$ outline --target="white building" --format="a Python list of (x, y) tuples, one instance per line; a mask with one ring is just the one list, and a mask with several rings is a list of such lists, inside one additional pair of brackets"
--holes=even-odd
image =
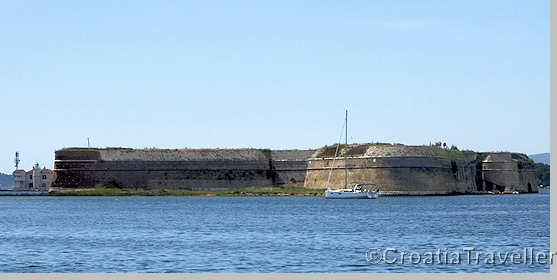
[(14, 191), (48, 191), (49, 188), (53, 180), (54, 172), (51, 170), (44, 168), (41, 169), (37, 163), (32, 170), (26, 172), (25, 170), (16, 170), (13, 172), (14, 180)]

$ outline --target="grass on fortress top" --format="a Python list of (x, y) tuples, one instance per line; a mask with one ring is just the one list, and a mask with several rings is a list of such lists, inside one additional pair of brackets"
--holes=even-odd
[(54, 196), (319, 196), (323, 195), (324, 189), (308, 189), (303, 187), (295, 186), (267, 187), (253, 187), (237, 189), (215, 190), (201, 190), (167, 189), (142, 189), (120, 188), (111, 185), (99, 187), (54, 191), (47, 194)]
[[(433, 145), (428, 145), (414, 146), (395, 143), (364, 143), (362, 144), (348, 144), (348, 157), (375, 156), (418, 156), (429, 157), (433, 156), (464, 160), (467, 161), (468, 159), (466, 152), (473, 152), (471, 151), (461, 151), (455, 146), (448, 148), (444, 148)], [(331, 144), (323, 147), (317, 150), (313, 157), (320, 158), (330, 158), (335, 156), (335, 152), (337, 157), (344, 157), (345, 151), (345, 144)]]
[(431, 146), (432, 150), (433, 149), (436, 156), (445, 157), (449, 158), (465, 160), (465, 162), (468, 158), (463, 151), (458, 150), (455, 146), (455, 148), (445, 149), (439, 147)]

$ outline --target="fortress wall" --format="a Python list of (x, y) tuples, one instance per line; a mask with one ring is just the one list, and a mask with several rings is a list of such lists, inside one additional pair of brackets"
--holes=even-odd
[[(475, 188), (474, 178), (475, 166), (460, 160), (454, 160), (458, 169), (454, 173), (451, 164), (451, 159), (435, 157), (363, 157), (348, 159), (349, 182), (358, 181), (377, 184), (382, 193), (405, 194), (441, 194), (473, 192)], [(305, 187), (325, 189), (333, 159), (314, 159), (309, 159)], [(332, 189), (344, 187), (344, 162), (343, 158), (337, 158), (331, 177), (330, 185)]]
[[(306, 160), (293, 160), (302, 158), (314, 151), (300, 150), (277, 151), (248, 149), (228, 150), (157, 150), (103, 149), (94, 150), (88, 149), (75, 150), (75, 149), (56, 151), (55, 158), (55, 171), (58, 176), (52, 186), (53, 190), (60, 188), (87, 188), (112, 184), (126, 188), (178, 188), (195, 190), (208, 189), (239, 188), (257, 186), (266, 186), (289, 183), (303, 184), (305, 177)], [(283, 159), (273, 161), (272, 154)]]
[(526, 169), (519, 169), (519, 165), (518, 162), (513, 160), (512, 153), (504, 152), (499, 153), (492, 153), (488, 154), (482, 163), (482, 171), (483, 179), (489, 190), (489, 186), (492, 184), (499, 188), (501, 191), (508, 192), (516, 191), (523, 192), (528, 192), (528, 183), (530, 183), (532, 193), (533, 192), (537, 192), (535, 172), (530, 168), (526, 167)]
[(55, 160), (99, 160), (101, 159), (101, 155), (99, 151), (90, 149), (83, 149), (79, 150), (71, 150), (65, 151), (67, 150), (56, 151), (55, 154)]
[(94, 164), (94, 168), (97, 170), (108, 170), (131, 171), (137, 170), (146, 171), (169, 171), (192, 170), (265, 170), (269, 169), (269, 161), (267, 160), (216, 160), (209, 160), (205, 161), (199, 160), (192, 160), (190, 161), (99, 161)]
[(95, 178), (97, 174), (95, 172), (87, 171), (74, 171), (70, 169), (68, 170), (61, 170), (55, 171), (55, 178), (50, 186), (49, 190), (53, 190), (61, 188), (82, 188), (93, 187), (95, 184)]
[[(257, 150), (253, 149), (177, 150), (137, 150), (116, 148), (100, 149), (68, 149), (57, 151), (55, 155), (55, 179), (50, 189), (65, 188), (84, 188), (114, 184), (126, 188), (178, 188), (196, 190), (204, 190), (292, 184), (317, 189), (325, 188), (330, 168), (333, 163), (333, 158), (306, 158), (312, 155), (319, 156), (335, 151), (330, 147), (320, 150)], [(528, 159), (525, 155), (506, 153), (489, 153), (476, 171), (476, 153), (466, 152), (457, 159), (439, 155), (448, 152), (437, 147), (421, 146), (383, 145), (368, 145), (364, 144), (349, 147), (354, 153), (375, 155), (348, 158), (349, 182), (360, 181), (378, 184), (383, 194), (435, 194), (468, 193), (483, 189), (484, 184), (504, 186), (506, 193), (515, 190), (527, 192), (529, 183), (532, 192), (537, 192), (535, 173), (528, 163)], [(331, 177), (331, 188), (344, 188), (344, 157), (338, 157), (334, 162), (335, 167)], [(476, 187), (476, 176), (479, 181)]]
[[(450, 168), (450, 159), (435, 157), (401, 156), (397, 156), (395, 157), (360, 157), (348, 158), (348, 167), (359, 167), (363, 166), (374, 167), (446, 167), (448, 163)], [(327, 169), (331, 167), (333, 163), (333, 158), (327, 158), (323, 159), (315, 158), (310, 158), (308, 161), (309, 165), (308, 169), (317, 168), (325, 168)], [(334, 168), (345, 168), (345, 159), (339, 157), (334, 160)]]
[(301, 186), (303, 186), (305, 180), (307, 164), (307, 160), (316, 150), (271, 150), (272, 166), (274, 173), (274, 183), (278, 185), (287, 184)]
[(215, 160), (167, 161), (133, 161), (105, 161), (99, 162), (94, 166), (97, 171), (95, 185), (106, 185), (110, 183), (125, 187), (142, 188), (159, 188), (157, 187), (188, 189), (194, 190), (232, 188), (272, 185), (272, 177), (268, 174), (269, 166), (269, 160)]
[(306, 178), (307, 164), (308, 166), (307, 160), (273, 160), (272, 163), (276, 176), (275, 179), (275, 184), (292, 184), (296, 185), (303, 186)]
[[(505, 189), (500, 189), (500, 191), (506, 191), (506, 192), (514, 190), (519, 187), (519, 180), (518, 171), (506, 170), (490, 170), (484, 168), (482, 171), (483, 175), (483, 179), (486, 184), (486, 190), (491, 190), (498, 187)], [(493, 188), (488, 187), (490, 184), (494, 184)]]
[(100, 158), (100, 152), (87, 149), (76, 151), (57, 151), (55, 154), (55, 161), (54, 165), (55, 177), (50, 187), (51, 189), (62, 188), (66, 186), (85, 187), (93, 186), (95, 181), (95, 164)]
[(368, 145), (366, 153), (365, 151), (365, 156), (382, 157), (395, 157), (399, 156), (422, 157), (432, 157), (437, 156), (439, 151), (442, 151), (442, 149), (437, 147), (429, 146), (418, 146), (396, 145)]
[(510, 152), (494, 152), (492, 153), (488, 153), (485, 159), (484, 158), (484, 162), (511, 162), (512, 160), (512, 156)]
[(509, 190), (514, 189), (519, 185), (519, 178), (518, 173), (517, 164), (511, 161), (486, 161), (489, 160), (494, 160), (494, 158), (488, 158), (482, 162), (482, 166), (483, 180), (488, 184), (493, 184), (507, 188), (508, 186)]
[(95, 177), (94, 186), (103, 186), (109, 184), (114, 184), (126, 188), (142, 188), (146, 189), (157, 188), (167, 188), (197, 190), (209, 190), (238, 188), (258, 186), (268, 186), (272, 185), (272, 179), (265, 170), (254, 171), (244, 170), (191, 170), (169, 171), (144, 170), (130, 171), (100, 171), (95, 173)]
[(316, 151), (314, 150), (271, 150), (271, 158), (274, 160), (279, 160), (283, 161), (287, 160), (294, 161), (305, 161), (312, 156), (312, 154)]
[(99, 149), (101, 160), (108, 161), (179, 161), (202, 160), (268, 160), (270, 157), (270, 150), (253, 149), (210, 149), (158, 150), (152, 149), (154, 150), (112, 149)]
[(534, 170), (519, 170), (519, 186), (517, 190), (517, 191), (522, 192), (531, 192), (538, 193), (537, 178)]
[(484, 170), (493, 170), (510, 171), (515, 172), (518, 170), (517, 163), (512, 161), (500, 162), (483, 161), (482, 164)]

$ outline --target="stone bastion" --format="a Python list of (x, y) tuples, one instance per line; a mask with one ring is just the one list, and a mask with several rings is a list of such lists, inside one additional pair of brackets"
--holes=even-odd
[(538, 192), (536, 181), (536, 177), (534, 169), (534, 162), (525, 155), (523, 154), (504, 152), (486, 154), (485, 158), (482, 162), (482, 185), (478, 184), (478, 188), (483, 190), (490, 191), (495, 190), (509, 192), (515, 191), (524, 192)]
[[(535, 175), (531, 167), (521, 163), (529, 160), (527, 156), (521, 154), (509, 153), (503, 158), (497, 153), (478, 153), (470, 151), (461, 151), (454, 149), (446, 149), (435, 146), (409, 146), (398, 144), (355, 144), (347, 146), (349, 155), (347, 163), (349, 182), (364, 182), (376, 184), (382, 195), (437, 195), (482, 193), (490, 191), (510, 192), (514, 191), (525, 192), (538, 192), (535, 186)], [(328, 186), (333, 189), (344, 188), (345, 182), (345, 175), (344, 144), (337, 150), (336, 146), (328, 146), (317, 150), (308, 161), (308, 166), (304, 187), (309, 188), (322, 189)], [(497, 157), (501, 159), (496, 163), (492, 160)], [(497, 164), (502, 166), (493, 166)]]

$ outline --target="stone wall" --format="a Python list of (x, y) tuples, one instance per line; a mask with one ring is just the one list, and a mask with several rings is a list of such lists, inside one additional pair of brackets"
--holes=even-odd
[(308, 164), (307, 160), (273, 160), (272, 163), (272, 169), (275, 175), (275, 184), (284, 184), (303, 185), (306, 177), (307, 166)]
[(87, 188), (111, 184), (126, 188), (175, 188), (195, 190), (238, 188), (256, 186), (266, 186), (286, 184), (292, 184), (303, 185), (307, 164), (306, 157), (314, 152), (310, 150), (290, 150), (278, 151), (250, 149), (230, 149), (168, 150), (97, 149), (65, 149), (55, 152), (55, 170), (57, 178), (51, 187), (52, 190), (63, 188)]
[(270, 156), (271, 150), (263, 149), (112, 149), (99, 149), (97, 150), (100, 156), (99, 160), (108, 161), (195, 161), (228, 160), (247, 161), (251, 160), (260, 161), (268, 160)]
[[(317, 189), (325, 189), (333, 161), (334, 165), (329, 186), (334, 189), (344, 187), (344, 157), (340, 153), (333, 159), (336, 146), (330, 146), (317, 150), (222, 149), (172, 150), (138, 150), (119, 148), (97, 149), (82, 149), (70, 148), (57, 151), (55, 155), (55, 168), (56, 178), (50, 189), (67, 188), (85, 188), (112, 184), (126, 188), (177, 188), (195, 190), (226, 189), (257, 186), (296, 185)], [(484, 153), (485, 158), (480, 162), (477, 153), (448, 150), (430, 146), (356, 144), (349, 146), (348, 170), (350, 182), (365, 182), (377, 184), (382, 194), (405, 195), (442, 194), (462, 194), (499, 190), (503, 192), (537, 192), (535, 173), (527, 156), (514, 153)]]
[[(348, 148), (348, 164), (349, 182), (363, 182), (376, 184), (382, 195), (414, 195), (471, 193), (476, 192), (475, 180), (476, 174), (475, 160), (477, 156), (472, 152), (463, 152), (456, 150), (448, 150), (433, 146), (408, 146), (400, 144), (350, 144)], [(343, 147), (338, 151), (336, 161), (333, 157), (335, 153), (336, 146), (329, 146), (317, 150), (308, 162), (308, 170), (306, 176), (305, 187), (322, 189), (326, 188), (330, 171), (334, 160), (334, 165), (329, 184), (332, 189), (344, 188), (345, 165)]]
[(506, 152), (500, 152), (496, 153), (487, 153), (486, 157), (482, 162), (482, 173), (484, 184), (484, 190), (488, 191), (497, 190), (504, 192), (511, 192), (515, 191), (522, 192), (537, 192), (536, 179), (535, 173), (526, 155)]
[[(441, 148), (433, 146), (413, 146), (381, 144), (357, 144), (348, 146), (349, 157), (348, 162), (349, 182), (358, 181), (377, 184), (382, 194), (416, 195), (425, 194), (452, 194), (483, 193), (497, 190), (501, 192), (510, 193), (514, 191), (523, 192), (537, 192), (536, 179), (532, 161), (525, 154), (509, 153), (483, 153), (484, 159), (480, 162), (478, 158), (479, 154), (471, 151), (462, 151)], [(336, 147), (329, 146), (317, 150), (308, 163), (308, 170), (306, 176), (305, 187), (322, 189), (327, 187), (328, 178), (331, 173), (329, 185), (332, 189), (344, 188), (344, 170), (345, 164), (343, 147), (338, 151), (336, 161), (333, 157)], [(334, 160), (334, 167), (330, 173)]]
[[(399, 156), (395, 157), (361, 157), (348, 159), (348, 166), (349, 182), (364, 182), (376, 184), (382, 194), (411, 195), (436, 194), (471, 193), (475, 191), (475, 166), (464, 161), (438, 157), (406, 157)], [(311, 158), (308, 163), (308, 170), (304, 187), (321, 189), (326, 188), (333, 158), (321, 159)], [(333, 189), (344, 188), (345, 163), (342, 158), (337, 158), (332, 172), (329, 186)], [(452, 168), (452, 160), (456, 168)]]
[(274, 183), (277, 184), (303, 185), (306, 177), (307, 161), (316, 150), (271, 150), (272, 165), (272, 169), (274, 173)]

